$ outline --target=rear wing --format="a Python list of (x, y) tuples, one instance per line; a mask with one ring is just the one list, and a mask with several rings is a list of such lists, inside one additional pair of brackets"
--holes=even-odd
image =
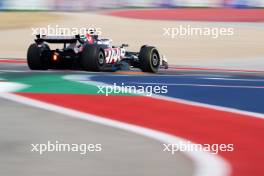
[(38, 35), (36, 35), (36, 37), (35, 42), (38, 43), (46, 42), (49, 43), (64, 43), (62, 44), (71, 43), (77, 43), (75, 42), (80, 41), (80, 35), (70, 36), (48, 36), (42, 35), (44, 36)]

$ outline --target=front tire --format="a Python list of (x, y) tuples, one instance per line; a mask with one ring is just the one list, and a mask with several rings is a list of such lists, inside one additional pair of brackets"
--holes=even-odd
[(103, 70), (105, 66), (106, 60), (105, 62), (105, 57), (104, 50), (99, 47), (100, 46), (94, 45), (86, 45), (83, 51), (81, 58), (81, 64), (84, 70), (89, 71), (94, 71), (98, 72)]
[(142, 46), (139, 55), (140, 63), (140, 67), (143, 72), (147, 72), (154, 73), (158, 72), (158, 71), (160, 64), (160, 57), (158, 51), (155, 47), (149, 46)]
[(31, 44), (29, 48), (28, 47), (27, 57), (27, 61), (28, 67), (32, 70), (46, 70), (47, 68), (44, 62), (41, 57), (41, 48), (38, 47), (37, 44)]

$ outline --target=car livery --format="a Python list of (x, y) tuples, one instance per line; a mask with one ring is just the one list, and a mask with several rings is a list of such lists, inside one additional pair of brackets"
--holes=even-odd
[[(112, 39), (98, 39), (98, 36), (94, 35), (86, 34), (88, 35), (64, 36), (44, 36), (37, 35), (34, 43), (29, 46), (27, 54), (27, 59), (28, 67), (33, 70), (44, 70), (58, 68), (77, 68), (89, 71), (104, 71), (110, 68), (115, 71), (123, 68), (122, 65), (129, 65), (129, 68), (138, 68), (145, 72), (149, 72), (156, 73), (161, 68), (167, 69), (168, 65), (167, 60), (159, 54), (158, 50), (153, 46), (145, 45), (141, 47), (139, 52), (132, 52), (125, 49), (129, 45), (123, 44), (120, 46), (112, 46)], [(62, 49), (50, 49), (50, 44), (63, 44)]]

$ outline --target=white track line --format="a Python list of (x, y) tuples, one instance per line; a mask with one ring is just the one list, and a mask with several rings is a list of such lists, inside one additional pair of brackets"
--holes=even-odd
[[(107, 126), (112, 127), (145, 136), (159, 141), (163, 143), (176, 144), (186, 143), (187, 141), (184, 139), (154, 130), (145, 128), (138, 126), (125, 123), (109, 119), (78, 111), (67, 108), (62, 107), (32, 99), (17, 95), (8, 93), (0, 93), (0, 97), (16, 102), (20, 103), (34, 107), (43, 109), (59, 113), (76, 118), (88, 121)], [(231, 168), (229, 164), (222, 158), (216, 155), (213, 155), (207, 152), (197, 151), (186, 151), (185, 154), (193, 160), (195, 168), (194, 176), (227, 176), (231, 174)], [(25, 85), (19, 85), (15, 83), (17, 89), (21, 88)], [(2, 92), (6, 91), (8, 92), (11, 90), (5, 88)]]
[(19, 72), (24, 73), (82, 73), (86, 74), (89, 73), (93, 73), (91, 72), (84, 71), (78, 70), (47, 70), (43, 71), (39, 70), (12, 70), (4, 69), (0, 69), (0, 72), (13, 73), (21, 73)]
[[(24, 89), (24, 88), (28, 87), (27, 85), (11, 82), (7, 82), (1, 81), (0, 84), (0, 93), (10, 92), (14, 92), (18, 90)], [(0, 80), (2, 80), (1, 77)]]
[(144, 83), (132, 82), (128, 82), (131, 83), (142, 85), (155, 85), (172, 86), (183, 86), (200, 87), (207, 87), (224, 88), (237, 88), (254, 89), (264, 89), (264, 86), (252, 86), (236, 85), (238, 86), (234, 85), (227, 85), (211, 84), (187, 84), (171, 83), (152, 83), (148, 82)]
[(227, 78), (213, 77), (206, 77), (202, 78), (199, 79), (213, 80), (217, 80), (230, 81), (238, 81), (253, 82), (264, 82), (264, 79), (245, 79), (231, 78)]
[(169, 70), (173, 70), (186, 71), (197, 71), (214, 72), (224, 72), (233, 73), (231, 72), (236, 73), (264, 73), (264, 70), (259, 70), (243, 69), (237, 69), (233, 68), (235, 69), (230, 68), (230, 69), (221, 68), (205, 67), (195, 67), (189, 66), (191, 67), (186, 66), (182, 66), (181, 68), (181, 66), (171, 65), (170, 67), (169, 65)]
[(29, 70), (9, 70), (1, 69), (0, 72), (13, 72), (11, 73), (15, 72), (14, 73), (27, 72), (32, 72)]
[(228, 112), (237, 114), (244, 115), (248, 117), (263, 119), (264, 121), (264, 114), (241, 110), (233, 108), (224, 107), (220, 106), (207, 104), (198, 102), (191, 101), (178, 98), (174, 98), (160, 95), (156, 95), (151, 97), (151, 98), (160, 99), (168, 101), (170, 101), (183, 104), (195, 106), (202, 107), (210, 109), (212, 109), (220, 111)]
[[(160, 99), (189, 105), (195, 106), (208, 108), (216, 110), (234, 113), (257, 118), (264, 119), (264, 114), (241, 110), (233, 108), (224, 107), (222, 106), (212, 105), (204, 103), (196, 102), (188, 100), (177, 98), (170, 97), (156, 94), (155, 94), (150, 98)], [(103, 82), (99, 82), (91, 80), (91, 77), (93, 77), (93, 75), (67, 75), (62, 78), (72, 81), (75, 81), (86, 84), (92, 84), (96, 86), (99, 85), (112, 86), (111, 84), (107, 84)]]
[[(174, 136), (158, 131), (142, 127), (121, 122), (117, 121), (86, 113), (54, 105), (36, 100), (13, 94), (7, 93), (1, 93), (0, 97), (20, 103), (34, 107), (39, 108), (46, 110), (55, 112), (76, 118), (103, 125), (123, 130), (137, 134), (157, 140), (163, 143), (176, 144), (186, 143), (187, 140)], [(191, 158), (194, 162), (195, 167), (194, 176), (229, 176), (231, 173), (231, 168), (229, 164), (222, 158), (220, 156), (211, 154), (207, 152), (197, 151), (188, 151), (184, 152), (187, 156)], [(177, 175), (177, 173), (174, 174)]]
[[(183, 152), (192, 159), (195, 165), (195, 172), (194, 176), (207, 176), (211, 175), (216, 176), (227, 176), (231, 174), (231, 167), (229, 163), (219, 155), (212, 155), (207, 152), (197, 152), (199, 153), (193, 152)], [(65, 79), (72, 81), (79, 82), (84, 84), (95, 85), (109, 85), (102, 82), (100, 82), (94, 81), (89, 78), (93, 77), (90, 75), (68, 75), (63, 77)], [(165, 142), (164, 140), (168, 139), (167, 143), (173, 143), (168, 141), (172, 141), (177, 142), (184, 141), (188, 141), (185, 139), (181, 138), (167, 134), (160, 132), (156, 131), (155, 132), (156, 134), (161, 133), (163, 137), (165, 137), (165, 139), (158, 138), (154, 135), (155, 136), (148, 136), (148, 137), (159, 140), (160, 141)], [(163, 99), (165, 99), (157, 96), (156, 96), (152, 98)], [(166, 137), (163, 135), (167, 135), (167, 137)]]

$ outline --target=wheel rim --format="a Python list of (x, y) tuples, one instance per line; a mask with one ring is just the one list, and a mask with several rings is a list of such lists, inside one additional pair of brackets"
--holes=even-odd
[(99, 52), (99, 54), (98, 61), (100, 65), (103, 65), (104, 63), (104, 54), (101, 52)]
[(159, 63), (159, 58), (157, 54), (155, 52), (152, 57), (152, 63), (154, 67), (157, 67)]

